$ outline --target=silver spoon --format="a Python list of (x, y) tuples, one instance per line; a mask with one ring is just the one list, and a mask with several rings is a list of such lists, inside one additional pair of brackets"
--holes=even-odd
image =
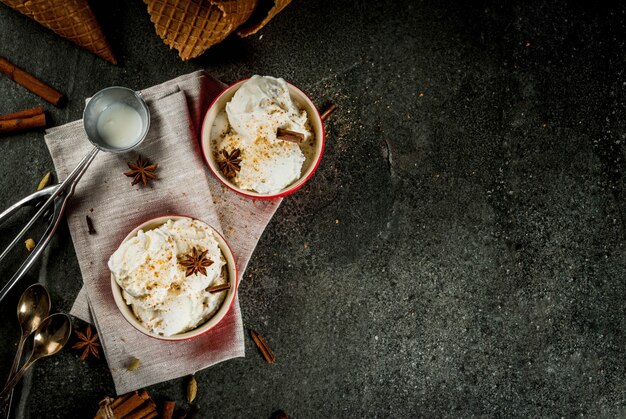
[(0, 394), (0, 401), (2, 413), (6, 415), (9, 397), (13, 388), (27, 370), (38, 360), (44, 357), (53, 355), (60, 351), (67, 342), (71, 333), (71, 322), (67, 315), (60, 313), (56, 313), (44, 319), (35, 332), (33, 348), (29, 359), (16, 374), (14, 374)]
[[(46, 317), (48, 317), (50, 309), (50, 297), (46, 288), (40, 284), (33, 284), (26, 289), (20, 298), (18, 303), (17, 314), (18, 322), (21, 327), (21, 336), (19, 340), (15, 357), (10, 371), (9, 380), (17, 372), (22, 355), (24, 344), (26, 340), (39, 326)], [(8, 407), (9, 412), (11, 404), (13, 392), (12, 389), (9, 396)]]

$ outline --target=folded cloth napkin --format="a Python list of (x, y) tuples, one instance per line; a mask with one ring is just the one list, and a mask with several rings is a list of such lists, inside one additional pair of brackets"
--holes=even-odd
[[(224, 235), (235, 255), (240, 281), (254, 248), (267, 224), (280, 204), (281, 200), (261, 201), (244, 198), (222, 186), (205, 167), (198, 140), (202, 119), (209, 105), (225, 86), (201, 70), (141, 91), (151, 111), (151, 126), (147, 139), (135, 150), (122, 155), (100, 152), (77, 186), (66, 216), (84, 282), (72, 312), (96, 325), (118, 394), (193, 373), (227, 359), (244, 356), (243, 328), (238, 298), (223, 320), (209, 332), (191, 340), (175, 342), (164, 341), (149, 337), (134, 329), (122, 316), (113, 299), (107, 262), (125, 235), (142, 222), (157, 216), (169, 214), (184, 214), (203, 220)], [(47, 131), (45, 138), (59, 179), (64, 179), (91, 147), (79, 120)], [(147, 186), (130, 184), (131, 179), (122, 174), (127, 170), (126, 162), (134, 160), (140, 154), (159, 165), (157, 172), (159, 179)], [(97, 233), (89, 236), (85, 215), (91, 216)], [(140, 369), (130, 372), (126, 368), (134, 357), (141, 361)]]

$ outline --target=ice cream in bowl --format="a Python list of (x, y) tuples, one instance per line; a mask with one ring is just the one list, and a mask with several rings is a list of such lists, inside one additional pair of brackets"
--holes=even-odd
[(237, 272), (233, 254), (223, 237), (214, 229), (202, 221), (184, 216), (164, 216), (147, 221), (130, 232), (110, 257), (108, 263), (111, 274), (111, 283), (114, 299), (122, 314), (129, 323), (144, 334), (164, 340), (185, 340), (201, 335), (219, 323), (228, 311), (234, 299), (237, 286)]
[(258, 75), (232, 85), (218, 96), (207, 111), (202, 128), (201, 141), (204, 157), (211, 171), (224, 184), (238, 193), (254, 198), (268, 199), (286, 196), (296, 191), (312, 176), (320, 162), (324, 147), (324, 131), (320, 114), (311, 99), (298, 88), (280, 78)]

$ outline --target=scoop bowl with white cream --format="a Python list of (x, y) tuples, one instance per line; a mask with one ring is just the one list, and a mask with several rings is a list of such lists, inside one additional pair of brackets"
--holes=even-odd
[(115, 102), (110, 105), (99, 115), (96, 128), (101, 138), (110, 146), (116, 148), (124, 148), (132, 147), (141, 136), (143, 122), (139, 113), (132, 107), (121, 102)]
[[(205, 116), (201, 136), (201, 142), (205, 159), (210, 169), (221, 182), (238, 193), (253, 198), (268, 199), (286, 196), (296, 191), (310, 178), (320, 162), (324, 147), (324, 134), (323, 125), (317, 108), (304, 92), (282, 79), (266, 76), (253, 76), (226, 89), (213, 103)], [(239, 152), (236, 172), (224, 173), (224, 155)], [(285, 141), (279, 134), (282, 129), (301, 135), (301, 142)]]
[[(200, 335), (215, 326), (226, 314), (234, 299), (237, 283), (237, 273), (233, 255), (223, 237), (204, 222), (183, 216), (167, 216), (154, 219), (140, 225), (129, 234), (110, 258), (108, 263), (112, 276), (111, 284), (115, 301), (123, 316), (138, 330), (150, 336), (167, 340), (184, 340)], [(204, 270), (190, 272), (185, 263), (195, 249), (199, 253), (204, 252), (203, 258), (208, 261)], [(215, 292), (216, 287), (225, 289)]]
[(128, 151), (136, 147), (146, 138), (150, 125), (150, 112), (141, 94), (126, 87), (114, 86), (100, 90), (89, 99), (83, 113), (83, 125), (89, 141), (99, 149), (107, 152), (120, 153)]

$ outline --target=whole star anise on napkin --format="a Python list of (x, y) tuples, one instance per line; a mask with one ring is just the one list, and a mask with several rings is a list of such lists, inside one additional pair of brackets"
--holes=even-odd
[(80, 361), (84, 361), (91, 355), (98, 359), (100, 358), (99, 353), (98, 347), (102, 346), (98, 342), (99, 338), (97, 332), (92, 334), (91, 325), (88, 325), (85, 334), (79, 331), (75, 331), (79, 341), (72, 346), (72, 349), (84, 350), (83, 351), (80, 357)]
[(186, 277), (197, 273), (207, 276), (206, 268), (212, 264), (214, 264), (212, 260), (206, 257), (207, 250), (200, 252), (194, 247), (191, 253), (182, 259), (180, 263), (186, 270)]
[(219, 168), (226, 177), (230, 179), (234, 178), (241, 168), (240, 167), (241, 160), (239, 157), (241, 153), (240, 148), (236, 148), (229, 153), (224, 149), (220, 151), (223, 157), (218, 163)]
[(123, 174), (134, 178), (131, 184), (133, 186), (140, 182), (144, 185), (147, 185), (149, 181), (157, 179), (157, 175), (154, 173), (159, 165), (157, 164), (152, 164), (141, 156), (139, 156), (135, 163), (130, 162), (126, 163), (131, 170)]

